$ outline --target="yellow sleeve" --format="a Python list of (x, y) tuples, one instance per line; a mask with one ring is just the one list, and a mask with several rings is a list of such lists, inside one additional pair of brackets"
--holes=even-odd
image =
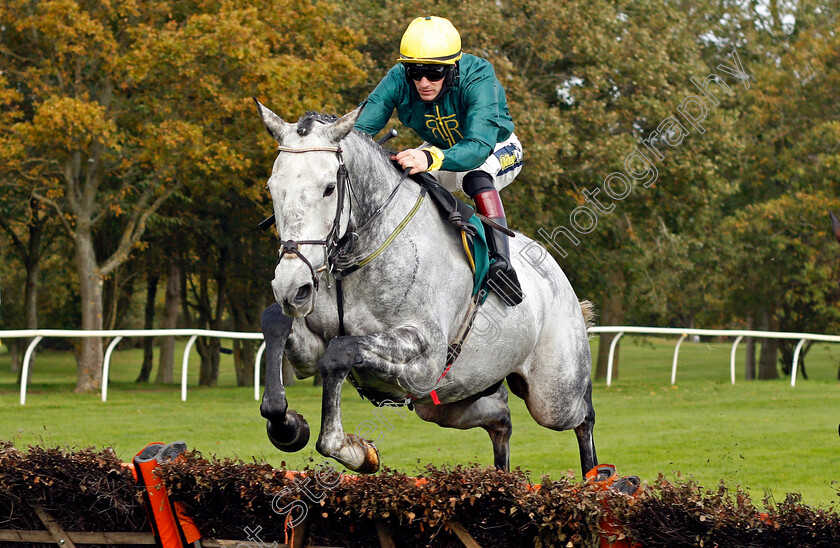
[(432, 158), (432, 162), (426, 171), (435, 171), (439, 170), (441, 166), (444, 159), (444, 153), (437, 147), (432, 146), (421, 150), (428, 151)]

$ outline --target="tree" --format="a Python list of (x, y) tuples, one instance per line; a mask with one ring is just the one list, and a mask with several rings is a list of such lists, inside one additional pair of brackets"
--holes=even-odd
[[(824, 216), (838, 190), (838, 114), (835, 91), (840, 79), (836, 66), (838, 11), (835, 2), (799, 2), (791, 4), (769, 3), (767, 12), (752, 4), (747, 10), (734, 3), (719, 35), (728, 43), (737, 44), (750, 70), (751, 91), (737, 98), (737, 110), (742, 114), (736, 133), (745, 146), (736, 169), (731, 171), (732, 178), (738, 181), (738, 191), (722, 204), (720, 228), (706, 242), (719, 258), (721, 276), (710, 284), (711, 292), (725, 297), (716, 307), (736, 322), (756, 325), (760, 329), (792, 331), (821, 331), (837, 329), (836, 265), (828, 260)], [(782, 347), (783, 371), (788, 372), (794, 343), (765, 339), (762, 344), (757, 378), (778, 378), (777, 346)]]
[[(38, 329), (38, 293), (40, 277), (41, 257), (55, 237), (49, 213), (41, 202), (27, 193), (25, 185), (17, 185), (18, 178), (27, 176), (28, 170), (25, 159), (21, 157), (20, 144), (10, 134), (0, 136), (0, 191), (2, 195), (0, 210), (0, 228), (10, 240), (11, 246), (24, 268), (25, 276), (23, 303), (23, 327), (27, 329)], [(10, 106), (21, 99), (21, 94), (7, 87), (8, 81), (4, 75), (0, 75), (0, 125), (11, 125), (18, 121), (21, 114)], [(20, 348), (29, 342), (21, 338), (11, 340), (13, 370), (19, 369)]]
[[(719, 250), (722, 265), (729, 278), (728, 287), (721, 288), (730, 306), (752, 307), (764, 311), (767, 325), (773, 330), (792, 331), (821, 331), (840, 328), (840, 288), (837, 283), (837, 262), (825, 212), (840, 205), (840, 201), (822, 194), (808, 194), (797, 192), (745, 208), (732, 216), (721, 227), (722, 232), (730, 236), (727, 245)], [(762, 346), (772, 348), (759, 364), (758, 379), (779, 377), (775, 347), (765, 342)], [(783, 352), (789, 374), (793, 348), (789, 346)]]
[[(130, 60), (131, 74), (140, 87), (158, 91), (146, 108), (164, 123), (175, 118), (201, 138), (207, 149), (200, 163), (185, 168), (191, 175), (178, 193), (179, 209), (180, 233), (189, 235), (180, 244), (183, 308), (187, 321), (200, 327), (220, 329), (229, 321), (228, 312), (239, 326), (256, 329), (269, 284), (254, 283), (256, 265), (267, 281), (276, 257), (268, 237), (256, 234), (256, 226), (270, 208), (263, 188), (271, 165), (266, 138), (249, 95), (266, 96), (273, 109), (292, 117), (312, 108), (343, 110), (352, 108), (341, 93), (364, 77), (356, 47), (359, 39), (354, 32), (330, 21), (332, 12), (329, 4), (278, 0), (258, 2), (242, 9), (226, 2), (203, 4), (201, 13), (192, 13), (165, 27), (146, 29), (144, 44)], [(214, 385), (218, 374), (219, 339), (199, 339), (196, 346), (202, 358), (200, 384)], [(234, 355), (240, 368), (253, 361), (251, 344), (236, 342)], [(237, 374), (239, 383), (252, 382), (247, 369), (240, 369)], [(257, 265), (253, 247), (262, 250)]]
[[(9, 63), (2, 97), (19, 116), (15, 124), (2, 127), (3, 138), (15, 139), (18, 156), (27, 163), (28, 177), (15, 181), (53, 210), (73, 244), (80, 289), (83, 330), (103, 327), (103, 284), (126, 261), (144, 233), (148, 218), (181, 186), (190, 186), (203, 198), (207, 186), (241, 187), (244, 181), (253, 181), (252, 160), (263, 147), (249, 96), (264, 94), (278, 98), (271, 104), (279, 113), (302, 112), (305, 105), (342, 106), (340, 87), (353, 84), (364, 74), (357, 66), (356, 35), (326, 22), (331, 7), (298, 0), (266, 0), (241, 10), (226, 2), (183, 1), (176, 4), (140, 4), (127, 0), (105, 3), (62, 0), (38, 2), (15, 0), (0, 6), (1, 49)], [(76, 390), (94, 390), (101, 384), (102, 341), (84, 338), (78, 360), (79, 375)], [(110, 231), (119, 226), (118, 244), (99, 259), (96, 255), (97, 232), (107, 223)]]
[[(74, 247), (81, 302), (81, 328), (90, 330), (103, 328), (103, 279), (115, 272), (144, 233), (146, 219), (171, 193), (175, 182), (160, 179), (133, 161), (145, 138), (133, 108), (135, 97), (127, 93), (120, 63), (137, 38), (130, 27), (139, 17), (154, 18), (156, 10), (143, 11), (134, 2), (84, 3), (58, 1), (36, 3), (14, 0), (0, 6), (0, 24), (3, 50), (9, 87), (21, 94), (12, 107), (22, 114), (18, 122), (1, 130), (17, 136), (20, 156), (28, 168), (27, 176), (16, 180), (35, 198), (52, 208)], [(101, 385), (102, 340), (87, 337), (79, 344), (77, 392), (96, 389)], [(108, 219), (117, 219), (121, 226), (119, 243), (102, 262), (96, 259), (95, 232)]]

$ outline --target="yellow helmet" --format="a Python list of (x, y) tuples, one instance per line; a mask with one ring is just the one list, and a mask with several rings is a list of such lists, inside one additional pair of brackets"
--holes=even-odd
[(435, 16), (417, 17), (410, 23), (401, 40), (399, 62), (408, 63), (437, 64), (453, 65), (462, 57), (460, 35), (448, 19)]

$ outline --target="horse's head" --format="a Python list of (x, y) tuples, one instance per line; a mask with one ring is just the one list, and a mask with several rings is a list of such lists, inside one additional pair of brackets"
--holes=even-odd
[(298, 317), (307, 315), (314, 307), (317, 284), (322, 271), (327, 268), (327, 253), (332, 250), (346, 230), (349, 217), (349, 197), (347, 196), (346, 173), (339, 144), (351, 131), (360, 111), (356, 110), (338, 119), (321, 115), (306, 115), (296, 124), (288, 124), (257, 101), (258, 110), (269, 133), (279, 144), (280, 151), (267, 184), (272, 197), (277, 231), (281, 241), (280, 256), (272, 286), (275, 297), (286, 315)]
[(840, 242), (840, 221), (836, 215), (832, 212), (829, 212), (833, 233), (838, 242)]

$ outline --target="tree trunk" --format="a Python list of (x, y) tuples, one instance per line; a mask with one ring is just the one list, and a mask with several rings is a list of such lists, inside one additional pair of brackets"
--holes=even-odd
[[(42, 246), (47, 216), (39, 213), (42, 209), (39, 201), (33, 198), (29, 203), (31, 217), (27, 225), (29, 239), (25, 244), (20, 240), (5, 219), (0, 216), (0, 225), (8, 234), (24, 266), (26, 273), (23, 308), (24, 318), (24, 329), (38, 329), (38, 292), (40, 272), (40, 262), (42, 254)], [(20, 372), (22, 352), (19, 348), (28, 346), (32, 339), (16, 339), (10, 344), (11, 354), (11, 372)]]
[[(778, 345), (778, 339), (764, 338), (762, 341), (758, 367), (758, 379), (763, 380), (778, 379), (779, 375), (777, 363)], [(767, 331), (777, 331), (777, 322), (769, 317), (768, 312), (763, 312), (762, 319), (762, 330)]]
[(116, 268), (109, 277), (104, 280), (103, 301), (103, 309), (107, 311), (103, 324), (106, 329), (119, 329), (123, 320), (129, 311), (132, 303), (133, 288), (135, 277), (132, 275), (125, 276), (126, 268)]
[[(22, 382), (23, 369), (22, 366), (22, 359), (25, 354), (25, 349), (28, 344), (25, 339), (14, 339), (18, 345), (17, 358), (19, 362), (17, 369), (17, 375), (16, 384), (19, 388)], [(29, 374), (31, 379), (31, 366), (32, 356), (30, 356), (30, 365)]]
[[(17, 373), (21, 373), (21, 363), (23, 352), (22, 348), (24, 347), (25, 341), (22, 339), (11, 339), (7, 341), (9, 348), (11, 364), (10, 372)], [(20, 383), (20, 379), (18, 379), (18, 384)]]
[(201, 358), (201, 363), (199, 377), (199, 386), (217, 386), (219, 372), (221, 339), (214, 337), (199, 337), (196, 341), (196, 347)]
[[(756, 368), (755, 355), (756, 341), (755, 337), (746, 337), (746, 347), (745, 370), (745, 380), (756, 380)], [(752, 313), (747, 316), (747, 330), (755, 330), (755, 317)]]
[[(164, 316), (161, 322), (161, 329), (175, 329), (177, 325), (178, 311), (182, 291), (180, 266), (176, 257), (171, 257), (167, 277), (167, 281), (164, 310)], [(155, 383), (173, 383), (175, 338), (170, 336), (160, 338), (160, 349), (159, 366)]]
[[(146, 299), (144, 319), (144, 329), (149, 330), (154, 329), (155, 303), (159, 277), (156, 273), (147, 273), (147, 284)], [(143, 362), (136, 383), (149, 382), (153, 365), (155, 337), (143, 337)]]
[[(80, 287), (80, 297), (82, 326), (82, 330), (101, 330), (103, 325), (103, 283), (95, 257), (92, 234), (78, 230), (75, 237), (76, 258)], [(101, 377), (103, 362), (103, 343), (100, 337), (81, 338), (77, 348), (77, 363), (78, 377), (75, 392), (91, 392), (101, 388)]]
[[(788, 376), (792, 374), (792, 363), (795, 350), (800, 341), (793, 339), (788, 340), (779, 340), (779, 348), (782, 358), (782, 364), (781, 368), (783, 373)], [(814, 341), (807, 341), (800, 350), (797, 367), (797, 375), (801, 374), (804, 381), (808, 379), (805, 364), (805, 359), (807, 354), (813, 345)]]
[[(616, 269), (609, 272), (607, 286), (609, 290), (604, 296), (601, 312), (601, 324), (606, 326), (621, 325), (624, 320), (623, 299), (624, 277), (620, 270)], [(599, 339), (596, 374), (596, 379), (605, 379), (607, 375), (608, 361), (610, 344), (617, 334), (611, 333), (601, 333)], [(619, 374), (619, 364), (620, 344), (615, 349), (612, 371), (612, 380), (618, 379)]]
[[(253, 386), (254, 382), (253, 378), (256, 353), (260, 341), (235, 339), (233, 345), (234, 364), (237, 380), (237, 386)], [(234, 330), (241, 332), (255, 332), (260, 330), (259, 323), (263, 307), (260, 302), (258, 307), (252, 303), (242, 303), (240, 299), (229, 299), (228, 306), (233, 323)]]
[(254, 366), (257, 348), (258, 346), (258, 341), (236, 339), (233, 342), (233, 350), (235, 370), (237, 379), (237, 386), (253, 386)]
[(31, 223), (29, 226), (29, 235), (28, 250), (26, 260), (26, 282), (24, 300), (24, 316), (26, 329), (38, 329), (38, 293), (40, 269), (41, 243), (43, 232), (43, 223)]
[[(233, 365), (236, 372), (236, 386), (254, 386), (254, 361), (257, 355), (257, 349), (260, 343), (256, 341), (239, 339), (233, 339)], [(252, 314), (243, 306), (235, 306), (232, 301), (228, 306), (230, 310), (230, 314), (233, 319), (233, 327), (235, 331), (259, 331), (259, 314)]]
[[(226, 247), (221, 246), (219, 250), (216, 272), (216, 302), (214, 308), (211, 303), (207, 271), (203, 270), (200, 276), (200, 293), (202, 325), (206, 325), (209, 329), (220, 329), (224, 310), (226, 306), (227, 259), (228, 255)], [(199, 386), (216, 386), (218, 381), (221, 341), (217, 338), (198, 338), (196, 343), (201, 359), (201, 365), (199, 379)]]
[[(38, 308), (37, 304), (40, 266), (40, 229), (37, 238), (37, 244), (33, 247), (33, 238), (35, 238), (33, 225), (30, 225), (29, 253), (26, 259), (26, 282), (24, 300), (24, 313), (25, 329), (38, 329)], [(21, 360), (25, 350), (12, 357), (12, 370), (21, 372)], [(28, 338), (24, 339), (18, 339), (20, 345), (25, 348), (31, 343), (33, 339)], [(34, 352), (30, 359), (34, 359)]]

